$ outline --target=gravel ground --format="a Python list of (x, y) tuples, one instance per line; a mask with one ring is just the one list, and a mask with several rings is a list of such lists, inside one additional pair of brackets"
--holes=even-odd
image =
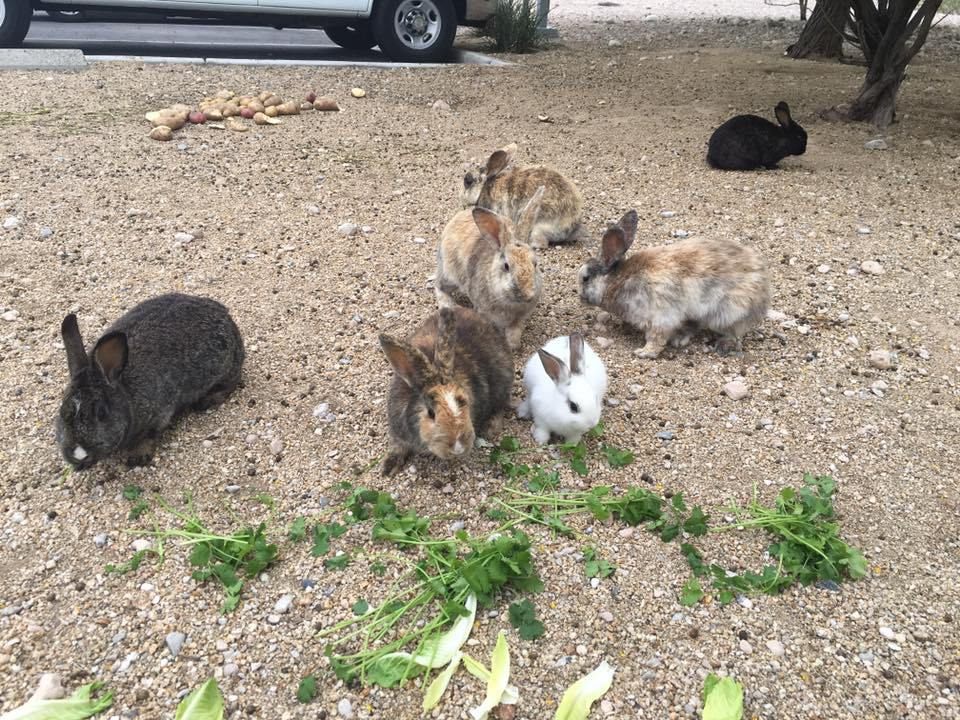
[[(637, 463), (626, 470), (595, 469), (586, 484), (641, 482), (642, 472), (662, 491), (681, 492), (719, 519), (723, 505), (748, 502), (755, 489), (766, 504), (809, 470), (837, 478), (842, 534), (868, 556), (869, 578), (840, 586), (798, 588), (743, 604), (680, 607), (677, 593), (690, 574), (676, 547), (617, 524), (578, 524), (619, 570), (595, 585), (584, 578), (578, 543), (531, 530), (545, 591), (535, 599), (548, 632), (537, 642), (520, 641), (501, 612), (479, 616), (472, 653), (487, 658), (498, 630), (509, 629), (521, 719), (547, 719), (566, 685), (607, 658), (618, 675), (596, 717), (692, 717), (706, 672), (733, 673), (744, 685), (751, 718), (959, 718), (957, 431), (960, 426), (958, 115), (960, 68), (920, 59), (900, 97), (902, 120), (886, 137), (887, 150), (865, 150), (872, 128), (819, 122), (817, 110), (852, 97), (863, 68), (784, 60), (792, 26), (758, 22), (698, 23), (609, 28), (618, 45), (569, 42), (504, 68), (464, 67), (396, 71), (101, 64), (79, 74), (1, 74), (4, 164), (0, 169), (0, 474), (0, 708), (23, 703), (42, 671), (58, 672), (71, 687), (100, 678), (118, 693), (109, 718), (170, 718), (179, 697), (213, 672), (235, 718), (417, 718), (421, 690), (348, 689), (329, 675), (314, 631), (344, 618), (359, 597), (374, 603), (384, 590), (362, 562), (336, 572), (282, 535), (298, 514), (326, 520), (344, 478), (389, 491), (443, 528), (460, 521), (475, 535), (491, 529), (480, 510), (505, 484), (478, 452), (462, 467), (419, 461), (417, 472), (386, 481), (366, 468), (386, 451), (384, 399), (390, 373), (375, 341), (380, 330), (405, 335), (431, 310), (434, 245), (455, 204), (462, 162), (516, 140), (526, 161), (549, 163), (567, 172), (584, 192), (586, 225), (594, 236), (631, 206), (639, 210), (642, 243), (670, 243), (672, 231), (738, 239), (761, 250), (769, 262), (776, 312), (740, 358), (719, 358), (698, 344), (650, 363), (633, 357), (637, 335), (578, 303), (574, 271), (597, 243), (543, 252), (544, 300), (527, 329), (519, 362), (545, 338), (582, 328), (609, 365), (611, 403), (604, 416), (609, 441), (636, 451)], [(213, 296), (230, 306), (249, 345), (244, 387), (220, 409), (186, 418), (166, 435), (153, 467), (131, 470), (113, 462), (65, 476), (51, 429), (67, 374), (58, 322), (73, 310), (88, 341), (139, 299), (172, 289)], [(247, 587), (239, 609), (221, 617), (219, 590), (192, 582), (185, 551), (169, 545), (163, 565), (151, 559), (127, 576), (105, 576), (104, 565), (127, 560), (146, 529), (175, 525), (162, 510), (132, 522), (121, 489), (136, 483), (177, 504), (189, 492), (199, 514), (221, 531), (264, 519), (281, 546), (281, 562)], [(142, 112), (171, 102), (194, 102), (222, 87), (248, 91), (265, 87), (296, 97), (311, 87), (342, 99), (342, 114), (309, 114), (242, 135), (191, 126), (167, 144), (146, 140)], [(811, 135), (807, 154), (772, 172), (721, 175), (702, 161), (709, 130), (735, 111), (768, 114), (782, 97)], [(754, 533), (709, 537), (700, 547), (732, 568), (761, 566), (764, 541)], [(481, 686), (460, 673), (435, 718), (459, 718), (482, 697)], [(293, 696), (302, 674), (321, 672), (320, 699), (306, 709)], [(334, 543), (353, 552), (371, 549), (360, 525)], [(894, 368), (877, 370), (867, 358), (875, 349), (895, 354)], [(720, 393), (735, 378), (750, 390), (739, 402)], [(528, 425), (511, 419), (504, 430), (529, 442)], [(176, 658), (166, 645), (171, 632), (186, 636)], [(337, 232), (344, 222), (369, 227), (351, 238)], [(254, 498), (263, 492), (275, 499), (273, 514)], [(279, 615), (275, 605), (289, 593), (294, 602)], [(367, 89), (366, 99), (350, 98), (353, 85)]]

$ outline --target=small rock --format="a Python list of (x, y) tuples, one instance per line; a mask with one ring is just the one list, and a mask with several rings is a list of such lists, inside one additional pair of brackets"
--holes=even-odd
[(239, 670), (238, 666), (234, 663), (228, 663), (224, 665), (222, 670), (224, 677), (229, 677), (235, 675)]
[(860, 267), (861, 271), (867, 274), (876, 276), (881, 275), (885, 272), (880, 263), (874, 260), (866, 260), (861, 263)]
[(278, 625), (281, 621), (280, 615), (276, 614), (271, 614), (267, 616), (267, 622), (272, 625)]
[(768, 649), (774, 656), (781, 657), (785, 654), (785, 648), (783, 644), (779, 641), (775, 640), (767, 641), (766, 646)]
[(25, 516), (21, 511), (16, 511), (10, 515), (10, 519), (12, 523), (19, 524), (23, 524), (25, 521)]
[(19, 311), (11, 309), (4, 312), (0, 315), (0, 319), (8, 322), (12, 322), (16, 321), (19, 317)]
[(100, 548), (104, 548), (108, 543), (108, 536), (105, 534), (99, 534), (94, 537), (94, 542), (96, 547)]
[(787, 315), (781, 311), (776, 310), (772, 309), (768, 309), (766, 318), (774, 322), (783, 322), (789, 319)]
[(39, 234), (39, 239), (48, 239), (54, 235), (54, 230), (48, 226), (40, 227)]
[(363, 225), (362, 227), (361, 225), (361, 230), (362, 234), (367, 235), (372, 234), (376, 231), (375, 230), (372, 226), (367, 225)]
[(306, 207), (308, 214), (313, 215), (318, 215), (321, 213), (321, 209), (319, 206), (311, 204)]
[(662, 218), (666, 218), (667, 219), (675, 217), (677, 213), (674, 211), (666, 210), (662, 210), (658, 215)]
[(897, 364), (897, 359), (896, 354), (886, 350), (871, 350), (868, 356), (868, 361), (871, 367), (883, 370), (887, 370), (895, 368)]
[(753, 650), (752, 646), (749, 641), (745, 640), (740, 640), (739, 647), (742, 652), (746, 654), (751, 654)]
[(774, 223), (773, 223), (775, 227), (784, 227), (785, 223), (786, 222), (782, 219), (784, 218), (777, 217), (779, 218), (775, 218)]
[(606, 622), (609, 623), (613, 622), (614, 618), (613, 614), (608, 611), (602, 611), (599, 615), (600, 618)]
[(601, 712), (605, 715), (612, 715), (614, 712), (614, 707), (611, 701), (603, 699), (600, 704)]
[(447, 484), (442, 488), (442, 492), (445, 494), (452, 494), (454, 491), (452, 484)]
[(355, 87), (351, 89), (351, 95), (355, 98), (362, 98), (366, 96), (366, 91), (359, 87)]
[(185, 232), (178, 232), (174, 234), (174, 238), (175, 242), (182, 244), (187, 244), (191, 242), (195, 239), (195, 236), (189, 233)]
[(670, 236), (674, 238), (683, 239), (690, 237), (690, 232), (686, 230), (680, 229), (676, 229), (670, 232)]
[(858, 656), (862, 663), (867, 665), (871, 665), (875, 662), (875, 657), (873, 653), (869, 651), (865, 652), (861, 653), (860, 652)]
[(737, 603), (742, 607), (746, 609), (753, 609), (753, 604), (749, 597), (742, 595), (738, 595), (736, 598)]
[(274, 607), (274, 612), (280, 614), (285, 614), (289, 611), (294, 600), (294, 594), (285, 594), (279, 598)]
[(421, 237), (413, 237), (413, 242), (417, 244), (426, 244), (427, 240), (425, 238)]
[(749, 389), (746, 384), (741, 381), (732, 381), (724, 385), (723, 391), (731, 400), (738, 401), (743, 399), (749, 395)]
[(434, 111), (441, 112), (448, 112), (451, 110), (450, 105), (446, 102), (440, 99), (438, 99), (433, 103), (432, 108)]
[(139, 538), (134, 540), (131, 544), (132, 549), (136, 552), (143, 552), (152, 548), (152, 543), (150, 540), (143, 538)]
[(274, 438), (270, 444), (270, 451), (274, 456), (279, 455), (283, 452), (284, 446), (283, 441), (279, 438)]
[(667, 430), (656, 433), (656, 437), (661, 440), (666, 441), (671, 441), (674, 437), (674, 432)]
[(586, 645), (582, 644), (578, 644), (576, 647), (576, 651), (579, 656), (584, 656), (588, 654), (588, 649)]
[(888, 148), (886, 141), (882, 138), (876, 138), (868, 141), (864, 143), (864, 148), (871, 150), (884, 150)]
[(638, 384), (632, 384), (628, 386), (628, 397), (633, 398), (637, 398), (642, 391), (642, 386)]
[(621, 41), (614, 39), (612, 39), (608, 41), (608, 47), (618, 47), (622, 45)]
[(352, 705), (349, 699), (344, 698), (339, 701), (337, 705), (337, 711), (340, 716), (348, 720), (354, 716)]
[(14, 229), (19, 226), (20, 222), (19, 217), (13, 216), (8, 216), (3, 222), (3, 228), (6, 230), (10, 230)]
[(595, 344), (601, 349), (605, 349), (610, 347), (614, 344), (614, 340), (604, 337), (600, 336), (596, 336), (594, 339)]
[(359, 230), (359, 226), (353, 223), (344, 223), (338, 226), (338, 232), (341, 236), (348, 237), (356, 235)]
[(133, 663), (137, 661), (139, 657), (138, 653), (134, 652), (127, 655), (121, 662), (118, 669), (118, 672), (123, 673), (127, 672), (130, 668)]
[(314, 418), (318, 418), (325, 417), (329, 412), (329, 403), (324, 402), (319, 404), (314, 408), (312, 413)]
[(311, 589), (316, 587), (316, 581), (308, 578), (305, 578), (300, 580), (301, 587), (305, 589)]
[(241, 488), (241, 486), (234, 484), (230, 484), (225, 487), (225, 491), (229, 494), (234, 494), (238, 492)]
[(867, 235), (871, 234), (872, 230), (869, 226), (859, 226), (856, 228), (856, 232), (861, 235)]
[(621, 529), (618, 533), (618, 536), (622, 538), (628, 538), (633, 536), (634, 532), (634, 528), (630, 527)]
[(166, 636), (165, 641), (167, 647), (172, 656), (176, 658), (180, 652), (185, 641), (186, 637), (183, 633), (177, 632), (171, 632)]
[(821, 274), (825, 274), (831, 271), (831, 266), (828, 264), (822, 264), (817, 267), (817, 272)]
[(823, 580), (816, 583), (816, 587), (831, 592), (840, 592), (840, 587), (835, 581), (829, 580)]
[(892, 641), (896, 639), (896, 634), (891, 628), (884, 626), (880, 626), (879, 631), (880, 635), (884, 638)]

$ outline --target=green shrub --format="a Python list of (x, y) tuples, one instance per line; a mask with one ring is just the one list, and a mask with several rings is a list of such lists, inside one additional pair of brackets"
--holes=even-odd
[(501, 52), (524, 53), (531, 52), (541, 46), (543, 39), (539, 26), (540, 19), (537, 0), (499, 0), (495, 13), (485, 30), (485, 34), (495, 41), (496, 50)]

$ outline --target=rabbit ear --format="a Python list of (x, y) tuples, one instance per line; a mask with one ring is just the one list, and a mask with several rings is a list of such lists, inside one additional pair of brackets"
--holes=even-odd
[(62, 322), (61, 333), (66, 352), (69, 372), (72, 377), (88, 366), (88, 358), (85, 351), (83, 341), (79, 329), (76, 315), (71, 313), (66, 316)]
[(786, 102), (780, 101), (775, 108), (775, 115), (780, 125), (785, 129), (789, 128), (792, 123), (789, 108)]
[(486, 170), (487, 178), (491, 178), (501, 173), (508, 168), (513, 161), (517, 148), (516, 144), (511, 143), (503, 148), (494, 152), (487, 161)]
[(607, 229), (602, 239), (602, 261), (605, 268), (609, 269), (623, 258), (628, 247), (623, 228), (617, 226)]
[(472, 212), (473, 218), (483, 237), (494, 244), (499, 248), (505, 247), (510, 242), (510, 233), (501, 217), (495, 213), (489, 210), (481, 208), (474, 208)]
[(382, 333), (378, 338), (383, 351), (397, 375), (412, 388), (422, 388), (427, 384), (432, 373), (431, 366), (428, 359), (420, 350)]
[(128, 356), (128, 348), (126, 335), (121, 332), (114, 332), (106, 335), (97, 342), (93, 352), (93, 358), (101, 372), (110, 384), (116, 383), (127, 364)]
[(630, 210), (623, 215), (618, 224), (623, 229), (626, 242), (626, 247), (628, 250), (633, 243), (635, 238), (638, 226), (638, 216), (636, 210)]
[(521, 212), (516, 231), (516, 237), (519, 242), (528, 243), (530, 235), (539, 213), (545, 191), (545, 186), (541, 185), (537, 189), (531, 198), (524, 207)]
[(455, 313), (452, 308), (444, 308), (439, 311), (438, 332), (435, 347), (434, 361), (444, 376), (450, 377), (454, 366), (456, 337), (456, 322)]
[(561, 359), (542, 349), (538, 349), (538, 354), (544, 369), (548, 376), (557, 384), (563, 384), (569, 380), (569, 372), (567, 367)]
[(583, 365), (584, 343), (584, 338), (582, 334), (578, 333), (574, 333), (569, 336), (570, 372), (573, 374), (582, 374)]

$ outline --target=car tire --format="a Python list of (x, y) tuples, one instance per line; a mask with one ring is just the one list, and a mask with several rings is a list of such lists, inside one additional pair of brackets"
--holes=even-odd
[(323, 30), (331, 41), (343, 49), (361, 51), (371, 50), (377, 43), (370, 26), (369, 22), (360, 22), (350, 25), (332, 26)]
[(30, 0), (0, 0), (0, 47), (15, 47), (20, 45), (28, 31), (32, 15)]
[(372, 31), (381, 50), (390, 58), (399, 62), (436, 62), (446, 60), (453, 45), (457, 24), (457, 14), (452, 0), (378, 0), (372, 14)]

